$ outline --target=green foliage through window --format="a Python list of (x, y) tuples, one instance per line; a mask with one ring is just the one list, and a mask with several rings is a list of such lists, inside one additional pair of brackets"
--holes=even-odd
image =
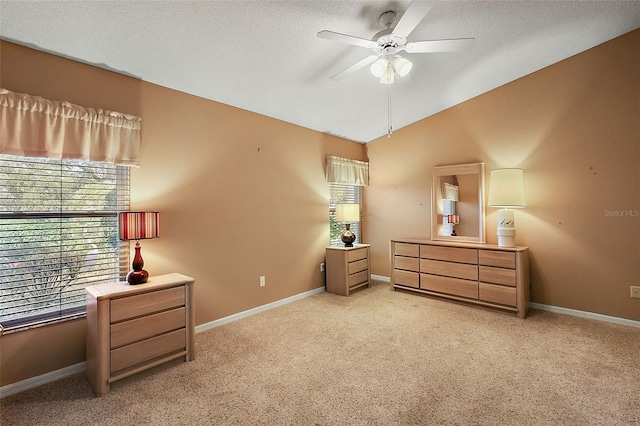
[(83, 315), (85, 308), (85, 286), (119, 280), (128, 262), (128, 251), (123, 251), (122, 262), (120, 254), (122, 244), (118, 239), (117, 211), (128, 209), (129, 197), (128, 169), (110, 164), (75, 160), (60, 160), (0, 155), (0, 323), (6, 329), (19, 328), (62, 318)]

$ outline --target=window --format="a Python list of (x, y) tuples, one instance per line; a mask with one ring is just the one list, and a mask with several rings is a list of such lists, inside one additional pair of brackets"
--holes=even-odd
[(129, 168), (110, 164), (77, 160), (62, 160), (4, 155), (0, 155), (0, 322), (5, 330), (15, 330), (67, 318), (82, 316), (85, 311), (85, 287), (121, 279), (128, 269), (128, 246), (118, 239), (118, 210), (129, 210)]
[[(349, 203), (361, 204), (361, 196), (362, 186), (334, 183), (329, 183), (330, 196), (329, 203), (330, 235), (330, 246), (340, 246), (345, 244), (341, 240), (341, 235), (345, 229), (345, 224), (337, 222), (335, 216), (335, 212), (336, 204)], [(361, 222), (350, 224), (351, 230), (356, 236), (356, 243), (362, 243), (361, 236)], [(363, 210), (361, 205), (360, 211)]]

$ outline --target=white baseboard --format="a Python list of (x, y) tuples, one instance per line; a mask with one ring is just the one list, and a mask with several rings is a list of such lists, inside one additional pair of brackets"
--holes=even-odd
[(584, 311), (561, 307), (536, 303), (530, 303), (530, 307), (536, 309), (580, 317), (618, 324), (640, 328), (640, 321), (610, 316)]
[[(82, 362), (64, 368), (8, 385), (0, 387), (0, 399), (33, 388), (82, 372), (86, 370), (86, 362)], [(196, 333), (202, 332), (237, 320), (305, 298), (325, 291), (325, 287), (321, 287), (312, 290), (261, 306), (200, 325), (195, 328)], [(583, 311), (560, 307), (535, 303), (531, 303), (530, 306), (535, 309), (592, 319), (640, 328), (640, 321), (633, 320), (615, 317)], [(389, 282), (389, 277), (376, 275), (372, 275), (372, 278), (380, 281)]]
[(283, 299), (260, 306), (241, 312), (216, 320), (196, 326), (195, 331), (198, 333), (247, 317), (296, 301), (325, 291), (325, 286), (318, 288)]
[[(0, 399), (33, 388), (82, 372), (86, 370), (86, 362), (82, 362), (77, 364), (47, 373), (18, 382), (0, 387)], [(204, 324), (195, 327), (196, 334), (200, 332), (228, 323), (298, 300), (326, 291), (324, 286), (315, 289), (261, 306)]]
[[(549, 305), (541, 304), (533, 302), (529, 304), (531, 308), (557, 313), (591, 319), (618, 324), (640, 328), (640, 321), (594, 313)], [(371, 274), (372, 279), (388, 282), (390, 282), (390, 277), (375, 275)]]
[(21, 381), (15, 383), (0, 387), (0, 399), (14, 394), (40, 386), (66, 377), (85, 371), (86, 367), (86, 362), (82, 362), (70, 366)]
[(373, 279), (380, 281), (386, 282), (390, 282), (390, 278), (386, 276), (376, 275), (372, 274), (371, 277)]

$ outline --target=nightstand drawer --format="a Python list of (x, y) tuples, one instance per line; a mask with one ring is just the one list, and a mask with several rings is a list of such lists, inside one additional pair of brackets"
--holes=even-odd
[(419, 272), (411, 272), (399, 270), (394, 270), (394, 284), (396, 284), (415, 288), (419, 288)]
[(134, 319), (111, 325), (110, 347), (113, 349), (158, 335), (170, 331), (185, 327), (186, 321), (186, 308), (179, 308)]
[(479, 264), (482, 265), (492, 266), (506, 268), (515, 269), (516, 265), (516, 254), (512, 252), (506, 252), (491, 250), (479, 250)]
[(401, 243), (395, 243), (394, 255), (413, 257), (419, 257), (419, 245), (415, 244)]
[(446, 247), (427, 245), (420, 245), (420, 257), (437, 260), (442, 260), (454, 262), (473, 264), (478, 264), (478, 250), (474, 249), (451, 247)]
[(516, 286), (516, 271), (513, 269), (509, 269), (499, 268), (484, 266), (479, 266), (479, 280), (482, 282), (500, 284), (512, 286)]
[(411, 257), (395, 256), (394, 260), (395, 262), (395, 268), (398, 269), (410, 271), (419, 272), (419, 259), (417, 258)]
[(111, 357), (110, 370), (112, 373), (150, 360), (169, 353), (185, 349), (186, 347), (186, 337), (185, 328), (119, 348), (111, 351)]
[(438, 276), (426, 274), (420, 274), (420, 287), (421, 289), (444, 293), (450, 295), (460, 296), (473, 299), (478, 299), (478, 285), (477, 281), (472, 281), (454, 278)]
[(420, 272), (423, 273), (446, 276), (477, 281), (478, 279), (478, 266), (473, 264), (456, 263), (427, 259), (420, 259)]
[(366, 258), (364, 259), (349, 263), (348, 268), (348, 274), (350, 275), (354, 274), (358, 272), (365, 271), (368, 269), (368, 261)]
[(516, 306), (516, 288), (490, 284), (480, 283), (479, 286), (479, 292), (480, 300), (512, 306)]
[(177, 287), (141, 294), (124, 298), (116, 298), (111, 300), (110, 321), (112, 323), (169, 309), (185, 305), (185, 290), (184, 286)]
[(363, 283), (368, 281), (368, 272), (369, 271), (365, 270), (352, 275), (349, 275), (348, 280), (348, 287), (352, 287), (358, 284)]
[(352, 262), (363, 259), (367, 259), (367, 251), (366, 247), (361, 249), (353, 250), (348, 251), (347, 256), (347, 260), (349, 263)]

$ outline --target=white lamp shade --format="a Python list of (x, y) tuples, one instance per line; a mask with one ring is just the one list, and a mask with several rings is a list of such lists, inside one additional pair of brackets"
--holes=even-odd
[(371, 73), (375, 76), (379, 78), (383, 76), (386, 71), (388, 66), (388, 61), (384, 58), (380, 58), (373, 63), (370, 68)]
[(399, 56), (395, 58), (393, 62), (393, 66), (398, 75), (402, 77), (408, 75), (412, 68), (412, 62), (406, 59)]
[(490, 174), (489, 190), (488, 195), (488, 206), (493, 207), (516, 208), (526, 207), (523, 172), (522, 169), (509, 168), (507, 169), (500, 169), (492, 170)]
[(359, 204), (336, 204), (336, 221), (340, 222), (344, 222), (351, 223), (360, 221), (360, 211)]

